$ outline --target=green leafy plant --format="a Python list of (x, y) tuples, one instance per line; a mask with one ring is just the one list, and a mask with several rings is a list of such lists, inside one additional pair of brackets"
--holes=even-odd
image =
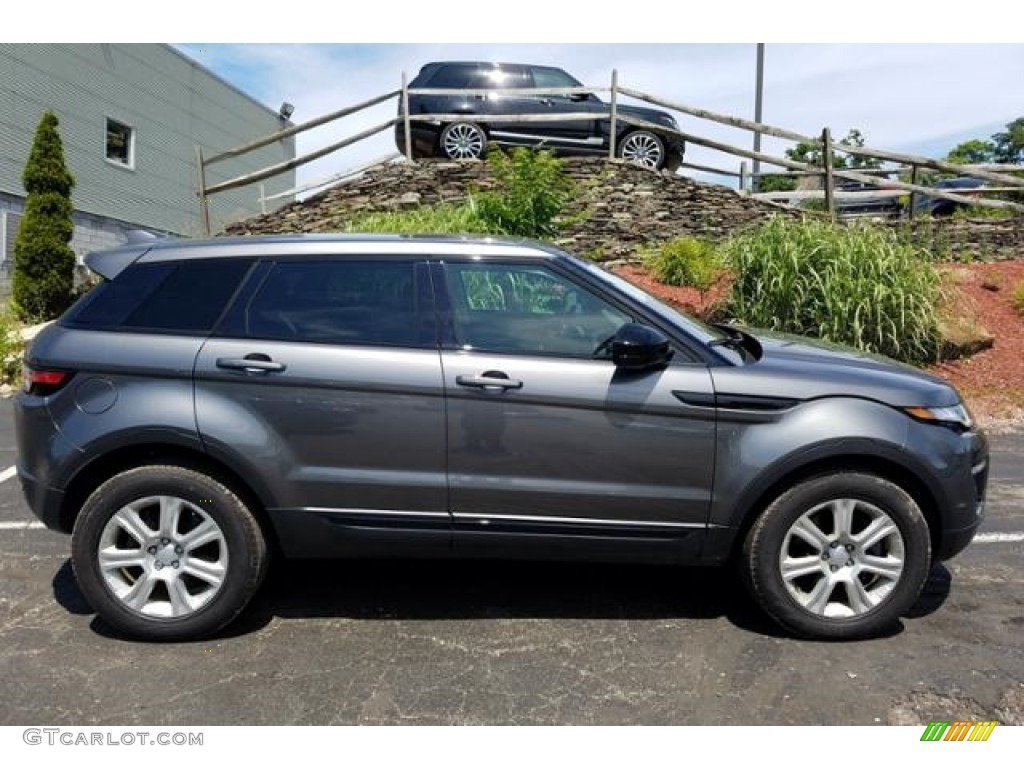
[(1023, 317), (1024, 317), (1024, 281), (1020, 281), (1014, 288), (1012, 294), (1012, 302), (1015, 312)]
[(70, 305), (72, 299), (75, 256), (68, 244), (73, 236), (71, 193), (75, 181), (65, 165), (57, 115), (47, 110), (39, 123), (22, 178), (27, 195), (24, 214), (14, 246), (15, 267), (12, 284), (12, 305), (17, 315), (27, 323), (37, 323), (57, 317)]
[(936, 307), (941, 303), (940, 277), (924, 250), (910, 244), (886, 228), (867, 224), (847, 226), (809, 219), (796, 222), (777, 217), (753, 232), (733, 238), (726, 246), (727, 259), (735, 275), (730, 298), (730, 311), (738, 321), (756, 327), (817, 337), (919, 364), (937, 359), (941, 345)]
[(21, 325), (11, 312), (5, 309), (0, 314), (0, 384), (17, 385), (21, 375), (21, 364), (25, 346), (20, 334)]
[(685, 236), (669, 241), (646, 252), (644, 260), (657, 280), (668, 285), (692, 287), (703, 293), (713, 286), (722, 275), (723, 269), (721, 258), (713, 245), (693, 237)]
[(546, 238), (556, 235), (560, 228), (557, 218), (573, 198), (576, 185), (565, 173), (562, 161), (546, 151), (535, 151), (524, 148), (515, 148), (510, 155), (499, 151), (489, 153), (487, 161), (495, 181), (493, 189), (475, 194), (477, 213), (489, 231), (515, 236), (538, 238)]

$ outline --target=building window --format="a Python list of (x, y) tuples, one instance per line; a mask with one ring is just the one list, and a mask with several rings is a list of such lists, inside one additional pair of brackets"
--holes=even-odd
[(108, 117), (106, 123), (106, 158), (112, 162), (130, 168), (134, 168), (134, 148), (135, 132), (132, 127)]

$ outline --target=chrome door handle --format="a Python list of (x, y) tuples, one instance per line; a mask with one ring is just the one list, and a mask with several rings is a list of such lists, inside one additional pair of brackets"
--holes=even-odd
[(267, 359), (261, 359), (261, 357), (247, 357), (243, 358), (217, 358), (216, 363), (217, 367), (222, 369), (242, 371), (248, 373), (261, 373), (280, 372), (286, 369), (286, 365)]
[(512, 389), (521, 389), (523, 385), (522, 381), (509, 379), (505, 374), (499, 375), (489, 371), (481, 375), (460, 375), (456, 377), (456, 383), (461, 386), (496, 391), (500, 391)]

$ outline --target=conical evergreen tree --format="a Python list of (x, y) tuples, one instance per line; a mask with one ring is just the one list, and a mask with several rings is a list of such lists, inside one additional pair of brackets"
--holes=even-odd
[(71, 193), (75, 181), (65, 165), (62, 143), (58, 130), (59, 120), (53, 112), (47, 111), (40, 120), (22, 178), (27, 194), (25, 210), (15, 243), (12, 305), (19, 318), (28, 323), (36, 323), (58, 317), (72, 302), (75, 256), (69, 245), (73, 232)]

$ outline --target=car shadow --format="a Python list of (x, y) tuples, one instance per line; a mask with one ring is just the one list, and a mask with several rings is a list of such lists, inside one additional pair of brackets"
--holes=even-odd
[[(499, 561), (278, 561), (273, 565), (262, 588), (243, 614), (215, 636), (222, 639), (256, 633), (274, 619), (345, 618), (360, 620), (567, 619), (714, 619), (723, 617), (738, 628), (760, 635), (783, 638), (791, 637), (758, 609), (731, 568)], [(940, 608), (950, 591), (951, 575), (943, 565), (935, 566), (920, 599), (906, 615), (909, 619), (925, 616)], [(69, 561), (53, 577), (53, 594), (58, 603), (74, 615), (94, 614), (75, 582)], [(120, 639), (120, 635), (97, 616), (89, 625), (99, 635)], [(903, 631), (902, 622), (883, 637), (893, 636)]]

